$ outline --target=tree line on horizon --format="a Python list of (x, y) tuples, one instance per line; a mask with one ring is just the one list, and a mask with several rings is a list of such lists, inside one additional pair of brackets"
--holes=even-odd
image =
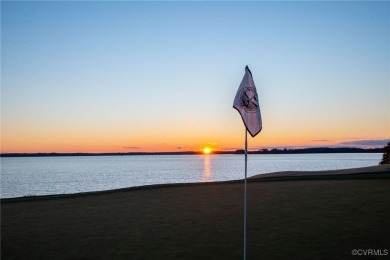
[[(318, 147), (313, 148), (281, 148), (283, 149), (276, 148), (270, 149), (264, 148), (257, 151), (248, 151), (249, 154), (294, 154), (317, 153), (383, 153), (385, 148), (372, 148), (368, 149), (358, 148), (340, 148)], [(75, 153), (4, 153), (0, 154), (1, 157), (28, 157), (51, 156), (94, 156), (117, 155), (183, 155), (202, 154), (202, 151), (180, 151), (176, 152), (128, 152), (124, 153), (120, 152), (116, 153), (83, 153), (79, 152)], [(236, 150), (234, 151), (215, 151), (212, 153), (219, 154), (243, 154), (246, 152), (243, 150)]]
[[(276, 148), (270, 149), (263, 148), (265, 149), (260, 149), (257, 151), (251, 151), (248, 153), (255, 154), (290, 154), (313, 153), (382, 153), (384, 150), (384, 148), (370, 148), (366, 149), (362, 148), (344, 147), (338, 147), (334, 148), (326, 147), (314, 147), (310, 148), (284, 148), (280, 149)], [(243, 153), (246, 151), (242, 150), (236, 150), (236, 153)]]

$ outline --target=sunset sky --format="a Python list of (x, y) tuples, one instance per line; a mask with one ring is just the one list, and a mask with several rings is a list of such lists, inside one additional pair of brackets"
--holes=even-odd
[(245, 64), (250, 66), (258, 92), (264, 129), (254, 138), (249, 139), (250, 150), (277, 147), (337, 146), (380, 147), (390, 138), (390, 2), (133, 2), (79, 1), (63, 2), (7, 2), (1, 1), (1, 152), (122, 152), (198, 150), (206, 146), (221, 150), (243, 149), (245, 128), (237, 111), (232, 108), (233, 100), (244, 73)]

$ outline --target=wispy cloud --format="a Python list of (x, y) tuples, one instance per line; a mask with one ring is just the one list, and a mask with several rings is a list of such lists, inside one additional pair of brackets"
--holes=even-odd
[(319, 139), (315, 140), (310, 140), (313, 142), (330, 142), (330, 140), (322, 139)]
[(142, 147), (132, 146), (124, 146), (121, 148), (126, 149), (139, 149)]
[(196, 149), (193, 147), (187, 147), (177, 146), (176, 148), (177, 150), (190, 151)]
[(376, 147), (381, 147), (385, 146), (389, 141), (390, 143), (390, 139), (377, 139), (375, 140), (358, 140), (343, 142), (339, 143), (339, 145), (348, 146), (359, 146)]

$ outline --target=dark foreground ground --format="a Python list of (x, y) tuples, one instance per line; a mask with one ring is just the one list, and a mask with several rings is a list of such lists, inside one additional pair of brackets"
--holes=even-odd
[[(1, 200), (1, 259), (242, 259), (243, 229), (243, 182), (227, 182), (189, 185), (168, 185), (71, 196), (60, 196)], [(248, 183), (247, 259), (275, 259), (279, 258), (294, 259), (364, 259), (364, 256), (351, 256), (352, 249), (380, 249), (382, 253), (390, 250), (390, 168), (381, 166), (376, 170), (347, 175), (320, 179), (322, 175), (292, 179), (284, 177), (280, 179), (254, 178)]]

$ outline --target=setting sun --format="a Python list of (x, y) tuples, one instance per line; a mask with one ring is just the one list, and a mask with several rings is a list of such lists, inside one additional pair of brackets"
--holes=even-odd
[(212, 152), (211, 148), (207, 147), (203, 148), (203, 153), (206, 154), (210, 154)]

